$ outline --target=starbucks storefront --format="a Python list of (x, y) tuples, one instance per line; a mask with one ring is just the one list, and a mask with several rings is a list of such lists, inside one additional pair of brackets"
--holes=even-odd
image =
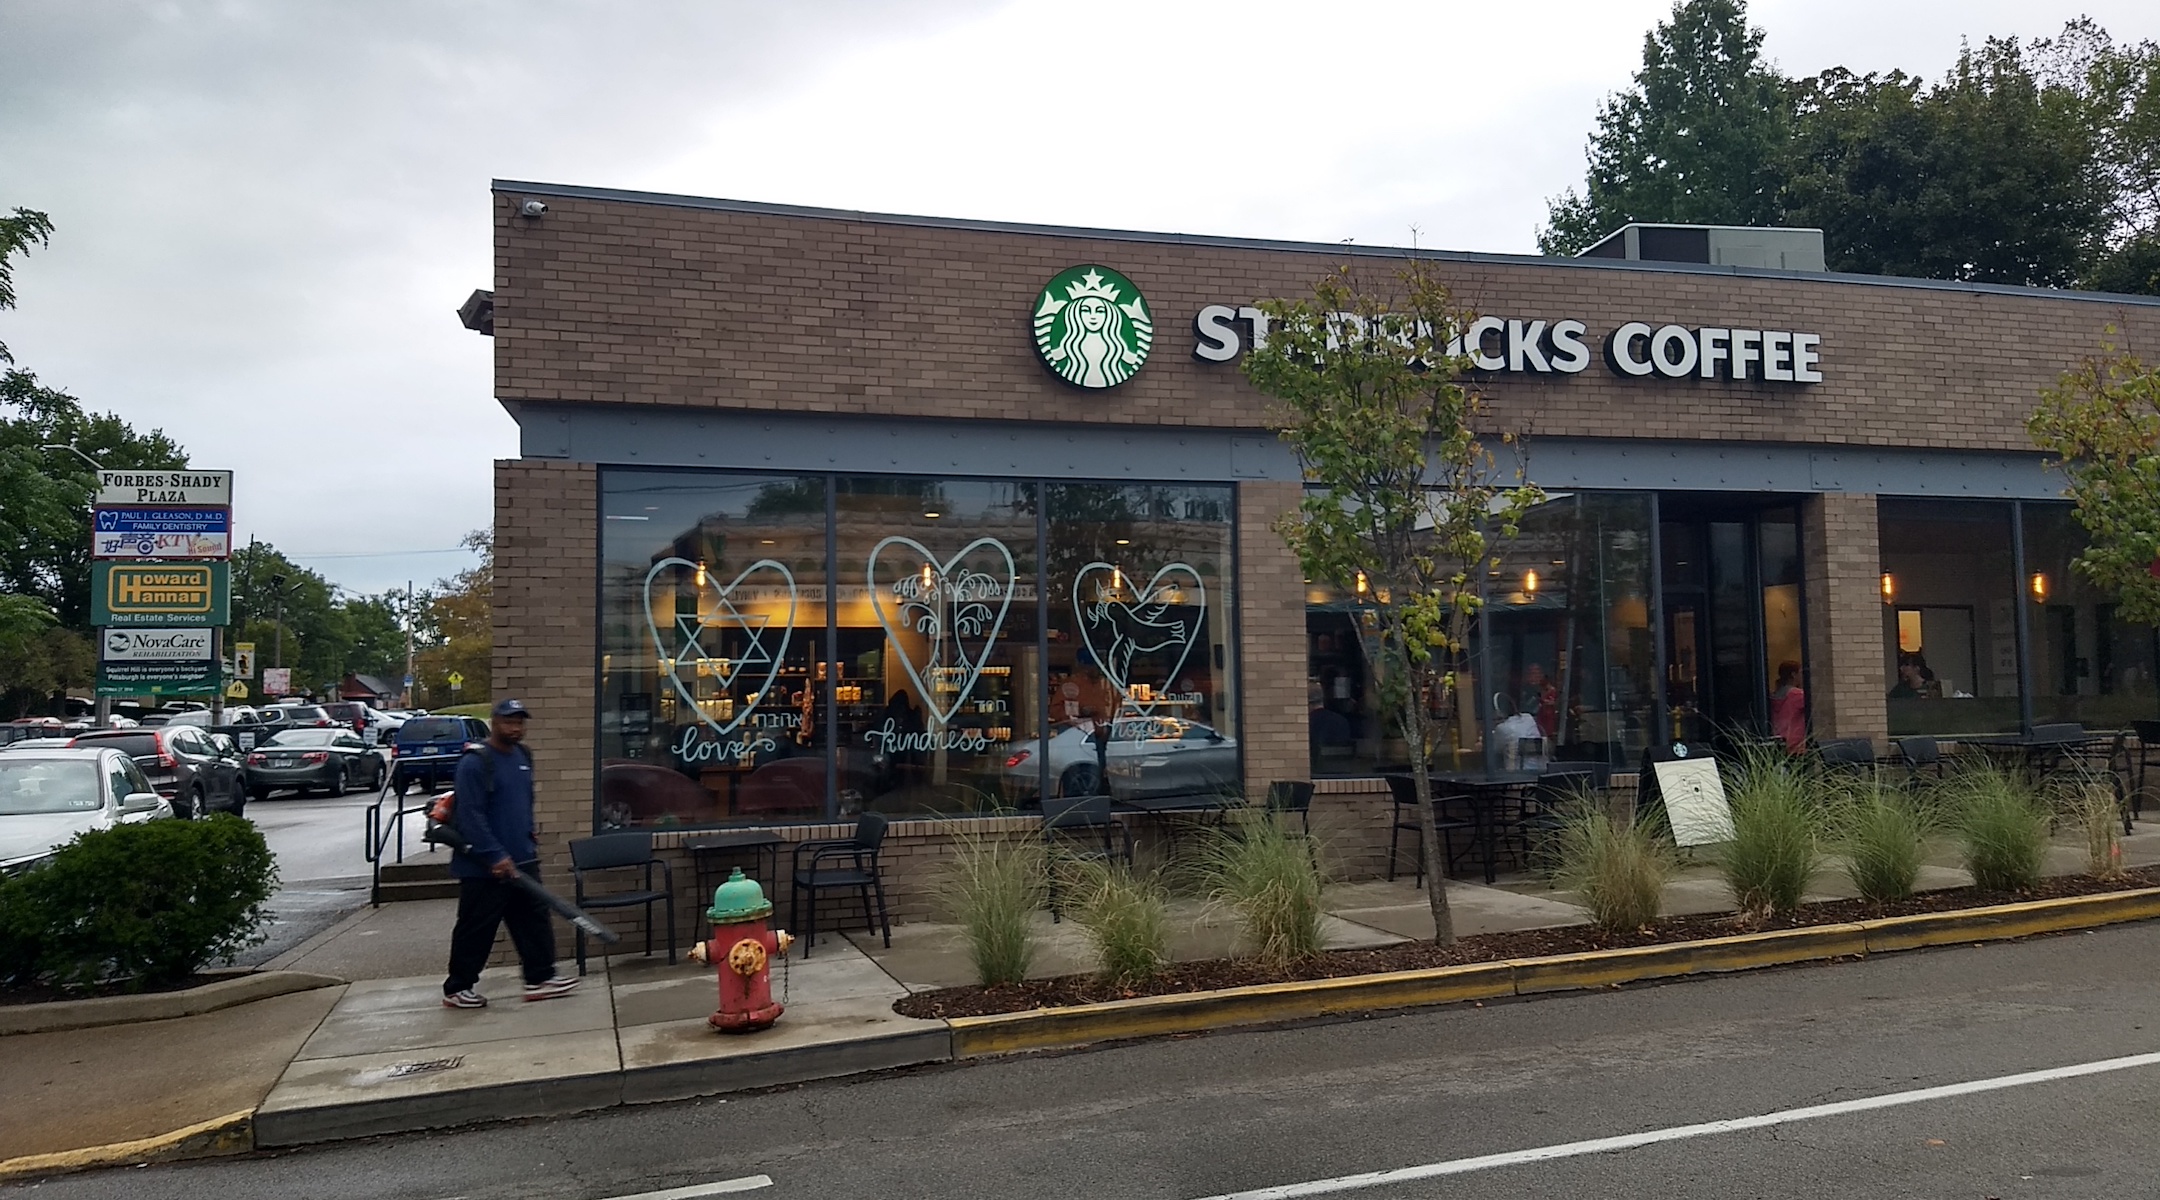
[[(900, 913), (923, 912), (921, 877), (955, 817), (1031, 827), (1043, 796), (1215, 794), (1310, 778), (1341, 876), (1379, 873), (1388, 817), (1378, 772), (1405, 757), (1376, 711), (1368, 596), (1306, 580), (1272, 526), (1300, 497), (1301, 474), (1236, 360), (1267, 331), (1260, 301), (1307, 295), (1320, 275), (1347, 262), (1383, 284), (1409, 252), (852, 213), (536, 184), (497, 183), (492, 314), (497, 396), (520, 424), (521, 457), (497, 464), (495, 688), (535, 709), (544, 852), (603, 829), (653, 829), (667, 848), (699, 829), (771, 828), (790, 840), (841, 833), (864, 810), (891, 816)], [(2039, 389), (2114, 329), (2160, 334), (2151, 300), (1699, 264), (1424, 253), (1481, 317), (1465, 336), (1497, 427), (1529, 431), (1528, 472), (1548, 495), (1488, 565), (1468, 710), (1446, 714), (1466, 755), (1532, 730), (1552, 754), (1628, 769), (1651, 743), (1741, 729), (1789, 740), (2015, 730), (2052, 718), (2108, 724), (2157, 716), (2152, 630), (2125, 625), (2069, 571), (2078, 529), (2022, 428)]]

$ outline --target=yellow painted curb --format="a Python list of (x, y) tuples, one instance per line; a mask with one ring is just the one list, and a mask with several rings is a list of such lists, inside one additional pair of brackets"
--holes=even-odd
[(1250, 986), (1213, 991), (1166, 995), (987, 1016), (948, 1018), (956, 1058), (1076, 1046), (1101, 1041), (1190, 1032), (1327, 1015), (1506, 997), (1515, 993), (1513, 970), (1508, 963), (1482, 963), (1431, 969)]
[(1866, 935), (1867, 950), (1872, 953), (2007, 939), (2090, 928), (2129, 921), (2160, 918), (2160, 888), (2155, 888), (1864, 921), (1859, 923)]
[(1643, 980), (1706, 973), (1728, 972), (1832, 958), (1864, 956), (1868, 948), (1864, 931), (1859, 924), (1839, 924), (1675, 943), (1513, 960), (1517, 994), (1596, 988)]
[(72, 1150), (22, 1156), (0, 1161), (0, 1180), (62, 1173), (145, 1162), (248, 1152), (253, 1149), (252, 1109), (244, 1109), (162, 1135)]

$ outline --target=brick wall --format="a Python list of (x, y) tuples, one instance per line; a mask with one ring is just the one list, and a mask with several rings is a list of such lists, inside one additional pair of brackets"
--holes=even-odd
[[(1309, 295), (1313, 280), (1350, 258), (1377, 292), (1392, 284), (1396, 260), (1334, 252), (993, 231), (555, 196), (538, 222), (510, 216), (517, 194), (496, 195), (495, 355), (500, 399), (831, 413), (1259, 428), (1264, 406), (1234, 365), (1196, 362), (1193, 319), (1201, 305)], [(2030, 451), (2022, 423), (2042, 386), (2105, 340), (2132, 345), (2160, 340), (2160, 308), (2132, 303), (1899, 284), (1599, 268), (1528, 259), (1436, 263), (1463, 303), (1500, 317), (1585, 320), (1596, 340), (1627, 319), (1701, 326), (1749, 325), (1820, 333), (1822, 384), (1619, 378), (1598, 360), (1579, 375), (1496, 375), (1486, 382), (1496, 423), (1552, 436), (1729, 440)], [(1154, 307), (1157, 340), (1147, 368), (1124, 386), (1075, 399), (1036, 359), (1028, 323), (1038, 291), (1059, 269), (1099, 261), (1131, 276)]]
[(1310, 778), (1306, 692), (1307, 662), (1302, 574), (1296, 557), (1273, 527), (1275, 520), (1295, 507), (1302, 489), (1295, 482), (1247, 482), (1239, 485), (1236, 535), (1239, 554), (1240, 685), (1242, 700), (1242, 745), (1247, 795), (1258, 800), (1273, 781)]
[(533, 713), (527, 738), (536, 764), (536, 823), (544, 868), (554, 881), (569, 879), (567, 841), (593, 833), (597, 574), (598, 534), (597, 470), (592, 466), (545, 460), (506, 460), (495, 463), (495, 493), (492, 679), (496, 698), (520, 698)]
[(1876, 496), (1828, 492), (1808, 497), (1803, 504), (1801, 537), (1804, 544), (1809, 701), (1815, 737), (1869, 737), (1881, 752), (1887, 749), (1887, 685), (1883, 664), (1883, 621), (1879, 588), (1880, 566)]

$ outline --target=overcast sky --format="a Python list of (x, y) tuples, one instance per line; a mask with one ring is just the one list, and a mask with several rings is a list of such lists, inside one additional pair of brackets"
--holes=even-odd
[[(515, 426), (492, 397), (489, 342), (459, 327), (453, 309), (473, 288), (490, 286), (488, 181), (508, 178), (946, 216), (1333, 241), (1529, 252), (1546, 198), (1581, 180), (1585, 139), (1599, 98), (1629, 83), (1645, 32), (1671, 8), (1667, 0), (1511, 4), (1112, 0), (1083, 3), (597, 2), (0, 0), (0, 206), (44, 209), (57, 224), (53, 243), (18, 266), (19, 310), (0, 315), (0, 337), (44, 382), (180, 439), (198, 466), (236, 469), (236, 524), (359, 593), (435, 579), (466, 564), (456, 541), (491, 520), (491, 459), (516, 455)], [(1941, 76), (1965, 37), (2046, 35), (2085, 12), (2122, 40), (2160, 37), (2160, 6), (2147, 1), (1758, 0), (1751, 11), (1779, 68), (1796, 75), (1839, 65)], [(1121, 124), (1126, 140), (1076, 159), (1055, 129), (1074, 91)]]

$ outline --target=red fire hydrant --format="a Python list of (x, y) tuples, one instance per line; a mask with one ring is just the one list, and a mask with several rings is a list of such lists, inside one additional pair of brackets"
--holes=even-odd
[(718, 966), (719, 1009), (708, 1018), (708, 1024), (722, 1032), (748, 1032), (769, 1028), (781, 1015), (784, 1007), (771, 996), (771, 957), (785, 954), (794, 940), (789, 933), (770, 929), (768, 919), (773, 909), (758, 883), (734, 868), (728, 880), (716, 889), (707, 917), (713, 924), (713, 938), (694, 945), (689, 952), (694, 961)]

